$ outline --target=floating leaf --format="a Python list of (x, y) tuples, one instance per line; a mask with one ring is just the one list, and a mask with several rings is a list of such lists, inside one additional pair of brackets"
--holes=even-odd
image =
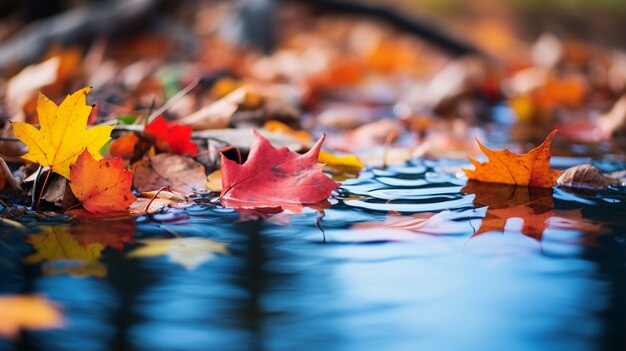
[(326, 200), (334, 189), (340, 185), (322, 173), (323, 164), (317, 163), (318, 156), (325, 137), (320, 138), (311, 150), (302, 156), (285, 148), (275, 149), (268, 140), (255, 131), (255, 140), (251, 148), (250, 154), (246, 162), (241, 165), (222, 156), (221, 166), (222, 176), (222, 188), (221, 197), (223, 205), (237, 208), (302, 206), (308, 204), (315, 204)]
[(463, 170), (468, 178), (483, 182), (497, 183), (536, 187), (552, 187), (554, 184), (559, 172), (550, 169), (550, 144), (557, 131), (555, 130), (551, 132), (543, 143), (529, 152), (521, 155), (512, 153), (506, 149), (499, 151), (490, 150), (479, 142), (478, 145), (488, 158), (489, 162), (481, 163), (470, 157), (469, 159), (475, 167), (475, 170)]
[(188, 238), (156, 239), (137, 240), (139, 242), (146, 245), (129, 253), (127, 257), (138, 258), (146, 258), (162, 256), (168, 256), (171, 262), (179, 264), (188, 270), (192, 270), (204, 263), (213, 259), (216, 253), (223, 254), (228, 254), (226, 244), (203, 238), (192, 237)]
[(590, 164), (584, 164), (569, 168), (562, 173), (560, 177), (556, 180), (556, 184), (559, 186), (577, 189), (602, 190), (612, 183), (618, 181), (602, 174), (598, 168)]
[(71, 169), (70, 178), (71, 183), (70, 186), (74, 194), (81, 202), (86, 210), (93, 213), (100, 213), (124, 211), (137, 199), (130, 190), (132, 185), (132, 172), (126, 170), (122, 167), (120, 158), (116, 158), (112, 160), (104, 160), (96, 161), (86, 149), (79, 157)]
[(86, 104), (86, 96), (91, 88), (84, 88), (68, 96), (59, 106), (40, 93), (37, 105), (37, 110), (41, 127), (37, 129), (33, 125), (22, 122), (12, 123), (15, 135), (29, 147), (29, 151), (22, 158), (37, 163), (45, 167), (50, 167), (59, 174), (69, 179), (70, 175), (70, 166), (86, 148), (94, 159), (98, 160), (102, 158), (99, 152), (100, 148), (110, 139), (110, 134), (115, 126), (102, 126), (86, 129), (88, 117), (92, 108)]

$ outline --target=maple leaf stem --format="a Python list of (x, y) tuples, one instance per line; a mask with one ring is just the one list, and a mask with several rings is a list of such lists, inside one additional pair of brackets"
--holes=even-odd
[(83, 204), (79, 202), (79, 203), (73, 205), (66, 209), (65, 212), (67, 212), (82, 205)]
[(31, 210), (34, 210), (35, 204), (36, 191), (36, 187), (40, 177), (40, 175), (43, 169), (43, 165), (42, 167), (41, 164), (37, 170), (34, 182), (33, 183), (33, 187), (31, 197)]
[(316, 227), (321, 231), (323, 239), (322, 243), (326, 243), (326, 239), (325, 232), (322, 226), (321, 227), (321, 222), (325, 216), (325, 212), (323, 210), (320, 212), (318, 212), (319, 214), (316, 219)]
[(37, 202), (35, 210), (38, 211), (39, 209), (41, 199), (42, 199), (45, 188), (49, 179), (49, 177), (52, 171), (52, 169), (49, 169), (46, 174), (46, 176), (42, 185), (39, 196), (37, 200)]
[(171, 193), (171, 190), (169, 186), (165, 186), (165, 187), (160, 188), (151, 198), (144, 210), (145, 213), (147, 213), (149, 209), (150, 206), (153, 202), (158, 196), (162, 191), (170, 191)]

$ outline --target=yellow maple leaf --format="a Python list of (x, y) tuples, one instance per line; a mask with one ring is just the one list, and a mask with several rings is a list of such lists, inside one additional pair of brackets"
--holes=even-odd
[(326, 166), (342, 171), (350, 172), (354, 172), (358, 173), (361, 169), (365, 167), (361, 160), (355, 155), (351, 154), (342, 155), (338, 155), (328, 152), (321, 150), (318, 158), (318, 162), (326, 164)]
[(92, 88), (86, 87), (71, 94), (58, 106), (40, 92), (37, 104), (37, 111), (41, 128), (38, 129), (32, 125), (24, 122), (12, 122), (14, 133), (22, 142), (28, 146), (29, 150), (22, 158), (50, 168), (64, 177), (70, 179), (70, 165), (74, 163), (84, 149), (88, 149), (89, 153), (97, 160), (102, 158), (99, 152), (100, 148), (110, 139), (110, 133), (116, 126), (100, 126), (87, 129), (87, 121), (92, 107), (86, 104), (86, 96)]

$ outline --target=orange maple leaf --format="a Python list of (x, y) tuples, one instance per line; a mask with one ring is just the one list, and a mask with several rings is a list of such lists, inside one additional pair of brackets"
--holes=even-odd
[(507, 149), (501, 150), (492, 150), (486, 147), (477, 140), (479, 146), (483, 153), (488, 157), (489, 161), (484, 163), (479, 162), (472, 158), (468, 157), (471, 162), (475, 166), (475, 170), (463, 169), (469, 179), (485, 182), (548, 188), (553, 186), (560, 172), (555, 170), (550, 169), (550, 143), (558, 130), (553, 130), (548, 136), (542, 144), (525, 154), (514, 154)]
[(97, 161), (85, 150), (78, 158), (75, 164), (71, 167), (70, 176), (70, 186), (73, 193), (81, 202), (86, 210), (93, 213), (115, 212), (124, 211), (136, 200), (136, 196), (132, 194), (130, 190), (132, 185), (132, 172), (123, 169), (120, 158), (116, 158), (112, 160), (104, 160)]

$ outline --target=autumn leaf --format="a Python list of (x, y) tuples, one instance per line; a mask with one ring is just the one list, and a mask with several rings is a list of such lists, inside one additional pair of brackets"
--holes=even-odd
[(274, 148), (268, 140), (255, 131), (255, 138), (247, 161), (241, 165), (221, 155), (222, 187), (221, 198), (222, 205), (237, 208), (272, 207), (285, 207), (319, 203), (327, 199), (331, 192), (340, 185), (322, 173), (323, 165), (316, 162), (325, 136), (321, 137), (313, 148), (303, 155), (291, 151), (285, 147), (278, 149)]
[(550, 169), (550, 144), (557, 131), (555, 130), (551, 132), (543, 143), (529, 152), (521, 155), (512, 153), (506, 149), (499, 151), (490, 150), (478, 141), (478, 145), (488, 158), (489, 162), (481, 163), (469, 157), (469, 159), (475, 167), (475, 170), (471, 170), (463, 169), (469, 179), (485, 182), (537, 187), (553, 187), (560, 172)]
[(359, 171), (365, 167), (363, 163), (356, 155), (350, 154), (342, 155), (338, 155), (328, 152), (322, 150), (319, 154), (318, 159), (319, 162), (325, 164), (327, 168), (331, 168), (336, 173), (349, 173), (358, 175)]
[(222, 175), (221, 170), (216, 170), (207, 176), (207, 181), (206, 179), (205, 187), (209, 190), (213, 192), (221, 192), (222, 190)]
[(70, 179), (71, 183), (70, 186), (73, 193), (81, 202), (84, 208), (90, 212), (95, 213), (115, 212), (124, 211), (136, 200), (136, 196), (130, 191), (132, 184), (132, 172), (126, 170), (122, 167), (120, 158), (116, 158), (112, 160), (104, 160), (96, 161), (86, 149), (79, 157), (76, 162), (71, 168)]
[[(335, 173), (342, 174), (348, 173), (357, 174), (365, 166), (357, 156), (352, 154), (342, 155), (336, 155), (332, 153), (321, 150), (318, 157), (318, 162), (323, 163)], [(311, 135), (305, 131), (297, 131), (282, 122), (274, 120), (270, 120), (265, 123), (263, 128), (271, 132), (279, 132), (293, 137), (298, 140), (305, 142), (311, 142), (313, 139)]]
[(151, 158), (136, 163), (134, 167), (134, 177), (133, 181), (136, 188), (141, 192), (146, 192), (168, 187), (173, 191), (186, 195), (205, 188), (204, 187), (206, 178), (204, 166), (189, 157), (175, 154), (167, 154), (158, 154)]
[(135, 152), (135, 148), (137, 144), (140, 140), (136, 133), (132, 132), (124, 135), (120, 137), (111, 143), (110, 154), (114, 156), (125, 158), (131, 158)]
[(263, 128), (271, 132), (277, 132), (281, 133), (286, 134), (293, 137), (298, 140), (305, 142), (309, 142), (313, 140), (312, 136), (307, 132), (301, 130), (297, 131), (293, 129), (286, 124), (282, 122), (274, 120), (270, 120), (264, 123)]
[(11, 123), (16, 137), (29, 147), (29, 151), (22, 158), (39, 164), (45, 167), (50, 167), (56, 172), (66, 178), (70, 179), (70, 167), (84, 150), (88, 150), (92, 157), (98, 160), (102, 158), (99, 152), (100, 148), (110, 139), (110, 133), (116, 126), (100, 126), (86, 129), (87, 121), (92, 107), (86, 104), (86, 96), (91, 88), (84, 88), (68, 96), (59, 106), (40, 93), (37, 103), (37, 111), (41, 127), (38, 129), (28, 123), (20, 122)]
[(216, 253), (223, 254), (228, 254), (226, 244), (203, 238), (192, 237), (188, 238), (156, 239), (137, 240), (145, 245), (129, 253), (127, 257), (136, 258), (146, 258), (162, 256), (168, 256), (171, 262), (179, 264), (188, 270), (192, 270), (204, 263), (213, 259)]
[(21, 329), (37, 330), (59, 328), (63, 326), (63, 316), (55, 305), (45, 298), (38, 296), (5, 295), (0, 297), (0, 337), (10, 339), (16, 337)]
[(160, 151), (184, 155), (196, 156), (197, 152), (197, 145), (191, 141), (192, 127), (180, 125), (175, 123), (167, 123), (163, 117), (160, 116), (146, 126), (145, 127), (145, 134), (155, 139), (156, 146)]

